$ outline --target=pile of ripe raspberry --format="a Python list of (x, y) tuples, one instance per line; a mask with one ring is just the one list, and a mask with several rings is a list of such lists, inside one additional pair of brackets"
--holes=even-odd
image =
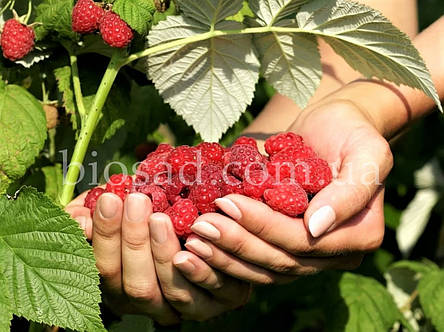
[(105, 10), (102, 5), (91, 0), (78, 0), (72, 11), (72, 27), (73, 31), (83, 34), (88, 34), (99, 30), (104, 41), (110, 46), (118, 48), (123, 48), (129, 45), (133, 38), (133, 31), (119, 16), (111, 10)]
[(128, 193), (137, 192), (147, 195), (153, 203), (153, 211), (166, 213), (170, 217), (178, 235), (185, 238), (192, 233), (190, 228), (199, 215), (211, 212), (217, 212), (216, 199), (231, 194), (245, 195), (268, 205), (275, 210), (291, 217), (301, 216), (308, 207), (309, 199), (332, 181), (332, 174), (327, 162), (319, 158), (313, 150), (304, 144), (302, 137), (292, 133), (284, 133), (269, 138), (264, 145), (268, 156), (260, 154), (255, 139), (244, 137), (239, 138), (231, 148), (225, 148), (216, 143), (202, 143), (196, 147), (184, 146), (175, 148), (163, 143), (141, 163), (134, 178), (122, 174), (112, 176), (105, 189), (97, 188), (90, 191), (84, 205), (94, 211), (99, 196), (105, 192), (116, 193), (123, 201)]

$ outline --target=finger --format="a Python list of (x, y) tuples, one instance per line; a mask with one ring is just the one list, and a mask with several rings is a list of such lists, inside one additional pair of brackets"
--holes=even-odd
[(204, 320), (218, 315), (227, 310), (227, 306), (211, 299), (210, 296), (190, 283), (174, 266), (173, 261), (174, 256), (181, 250), (180, 244), (175, 234), (170, 220), (168, 215), (157, 213), (150, 216), (149, 227), (151, 238), (151, 247), (158, 277), (164, 296), (172, 306), (180, 312), (185, 319)]
[(372, 251), (378, 248), (383, 240), (384, 230), (383, 199), (384, 194), (382, 188), (370, 202), (368, 206), (346, 223), (322, 237), (314, 240), (307, 231), (301, 219), (291, 218), (275, 211), (266, 205), (244, 196), (238, 195), (230, 195), (224, 198), (216, 200), (218, 207), (248, 231), (267, 242), (275, 245), (294, 255), (301, 256), (330, 256), (350, 252), (365, 252)]
[[(377, 134), (370, 130), (365, 129), (354, 133), (353, 136), (343, 148), (341, 153), (345, 156), (341, 163), (338, 177), (330, 184), (316, 195), (312, 200), (304, 216), (304, 222), (311, 235), (316, 238), (337, 227), (345, 222), (365, 208), (378, 190), (382, 187), (382, 183), (389, 173), (393, 165), (393, 159), (388, 142)], [(371, 144), (362, 144), (362, 142), (371, 142)]]
[(247, 283), (216, 271), (212, 268), (200, 258), (191, 252), (185, 251), (181, 251), (174, 256), (173, 262), (176, 268), (180, 270), (185, 277), (191, 282), (199, 286), (208, 290), (215, 298), (224, 302), (233, 308), (241, 306), (247, 303), (250, 295), (250, 285)]
[(169, 325), (178, 322), (178, 318), (163, 296), (158, 282), (151, 251), (148, 223), (149, 217), (152, 213), (152, 206), (151, 202), (147, 196), (139, 193), (129, 194), (124, 203), (124, 208), (122, 224), (122, 267), (123, 287), (126, 294), (130, 299), (134, 306), (144, 313), (149, 315), (163, 325)]
[(66, 206), (65, 210), (71, 217), (72, 218), (78, 222), (79, 226), (84, 232), (84, 233), (88, 240), (91, 240), (92, 236), (93, 221), (92, 220), (90, 211), (88, 208), (81, 206)]
[[(294, 280), (294, 276), (309, 275), (315, 274), (321, 271), (335, 269), (353, 269), (359, 266), (362, 258), (362, 254), (354, 254), (345, 256), (312, 258), (310, 257), (294, 257), (293, 261), (284, 265), (281, 263), (269, 262), (270, 269), (263, 268), (253, 264), (248, 263), (239, 258), (228, 253), (207, 240), (194, 235), (188, 239), (186, 246), (189, 250), (201, 257), (210, 265), (234, 277), (257, 284), (285, 283)], [(257, 252), (256, 255), (260, 256), (263, 252)]]
[(103, 286), (112, 292), (117, 294), (122, 292), (121, 285), (121, 224), (123, 208), (122, 200), (116, 195), (109, 193), (105, 193), (99, 198), (93, 219), (93, 234), (92, 239), (94, 252), (96, 259), (96, 264), (103, 280)]

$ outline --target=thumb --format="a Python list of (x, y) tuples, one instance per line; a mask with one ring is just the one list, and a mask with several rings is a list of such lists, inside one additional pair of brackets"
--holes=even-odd
[(393, 165), (393, 158), (388, 143), (382, 138), (372, 142), (368, 142), (363, 146), (357, 147), (348, 151), (343, 151), (345, 156), (341, 163), (338, 176), (333, 182), (317, 194), (312, 200), (304, 216), (304, 222), (307, 228), (313, 237), (317, 238), (336, 228), (364, 209), (368, 204), (389, 173)]

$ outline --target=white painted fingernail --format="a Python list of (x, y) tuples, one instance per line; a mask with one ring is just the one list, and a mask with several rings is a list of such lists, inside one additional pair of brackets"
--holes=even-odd
[(211, 224), (207, 222), (203, 221), (200, 221), (195, 223), (191, 226), (191, 230), (195, 233), (212, 241), (216, 241), (220, 239), (221, 235), (218, 229)]
[(315, 238), (319, 237), (327, 232), (333, 228), (336, 218), (335, 212), (331, 206), (325, 206), (317, 210), (310, 218), (308, 225), (311, 235)]
[(242, 214), (240, 210), (236, 205), (234, 202), (227, 198), (219, 198), (215, 200), (216, 205), (224, 212), (235, 220), (239, 220), (242, 218)]

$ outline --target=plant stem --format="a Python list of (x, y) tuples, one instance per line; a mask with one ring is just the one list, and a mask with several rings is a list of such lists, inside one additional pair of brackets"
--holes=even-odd
[(400, 309), (401, 312), (405, 312), (411, 310), (411, 306), (418, 296), (419, 294), (417, 290), (414, 290), (412, 294), (410, 296), (407, 301)]
[(24, 19), (24, 23), (27, 24), (30, 18), (32, 11), (32, 0), (28, 0), (28, 10), (26, 15)]
[(86, 121), (83, 125), (75, 148), (63, 186), (63, 190), (60, 199), (61, 206), (66, 206), (71, 201), (73, 197), (75, 186), (77, 183), (81, 168), (92, 136), (102, 114), (102, 110), (113, 84), (122, 65), (122, 58), (120, 50), (116, 50), (111, 59), (100, 85), (94, 100), (93, 105), (86, 117)]
[(296, 33), (307, 32), (302, 29), (298, 28), (269, 26), (260, 27), (248, 28), (237, 30), (212, 30), (208, 32), (184, 38), (161, 44), (151, 47), (139, 52), (133, 54), (129, 56), (124, 60), (123, 65), (126, 65), (141, 58), (148, 56), (152, 54), (161, 52), (172, 48), (210, 39), (215, 37), (219, 37), (228, 35), (251, 34), (266, 33), (270, 32), (281, 33)]
[(73, 83), (75, 99), (76, 99), (77, 108), (83, 123), (84, 119), (86, 115), (86, 110), (84, 104), (79, 75), (78, 66), (77, 56), (73, 54), (68, 50), (69, 54)]

